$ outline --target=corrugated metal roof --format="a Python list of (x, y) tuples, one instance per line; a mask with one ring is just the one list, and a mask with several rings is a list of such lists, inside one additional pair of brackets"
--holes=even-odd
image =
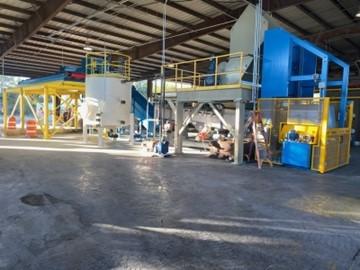
[(315, 33), (324, 30), (324, 29), (325, 28), (320, 25), (313, 19), (305, 14), (301, 10), (296, 7), (291, 6), (291, 7), (286, 8), (276, 12), (278, 13), (278, 14), (295, 24), (306, 30), (311, 33)]
[(1, 9), (0, 7), (0, 16), (3, 15), (11, 16), (16, 18), (25, 19), (26, 19), (30, 17), (30, 15), (22, 13), (16, 12), (11, 10)]
[(312, 1), (305, 4), (305, 5), (317, 14), (320, 18), (334, 27), (337, 27), (351, 23), (352, 21), (343, 14), (334, 4), (329, 1), (325, 0), (319, 0), (315, 1)]
[[(102, 49), (106, 47), (113, 50), (123, 50), (161, 40), (163, 17), (163, 5), (160, 0), (130, 0), (126, 1), (112, 0), (78, 0), (69, 5), (52, 20), (12, 54), (13, 62), (17, 54), (22, 56), (27, 53), (32, 56), (34, 64), (34, 74), (39, 72), (44, 57), (52, 57), (74, 62), (84, 55), (82, 46), (87, 43), (96, 49)], [(327, 29), (327, 25), (338, 27), (355, 23), (349, 15), (354, 16), (358, 8), (358, 0), (336, 0), (344, 7), (344, 11), (334, 4), (334, 0), (311, 0), (303, 3), (303, 8), (299, 6), (293, 6), (278, 10), (272, 15), (283, 18), (278, 24), (297, 34), (312, 33), (318, 33)], [(244, 5), (245, 1), (225, 0), (182, 0), (180, 1), (170, 1), (167, 8), (167, 36), (174, 36), (191, 34), (192, 29), (197, 28), (197, 24), (204, 23), (211, 24), (212, 18), (219, 16), (232, 17), (225, 14)], [(167, 61), (171, 62), (180, 60), (199, 58), (226, 51), (229, 45), (230, 31), (226, 27), (182, 43), (167, 50)], [(39, 5), (39, 0), (34, 1), (37, 5), (32, 5), (30, 0), (0, 0), (0, 42), (8, 37), (10, 33), (35, 13)], [(158, 72), (161, 58), (158, 50), (151, 55), (134, 61), (134, 74), (140, 77), (142, 71), (147, 74), (151, 71)], [(356, 50), (356, 44), (360, 46), (360, 36), (352, 34), (345, 39), (338, 37), (326, 43), (339, 52)], [(307, 8), (314, 14), (306, 14)], [(29, 75), (30, 70), (23, 70)], [(224, 8), (219, 8), (220, 4)], [(21, 71), (21, 66), (17, 67)], [(57, 61), (52, 62), (56, 65)], [(49, 39), (51, 35), (53, 39)], [(28, 67), (32, 65), (28, 63)]]

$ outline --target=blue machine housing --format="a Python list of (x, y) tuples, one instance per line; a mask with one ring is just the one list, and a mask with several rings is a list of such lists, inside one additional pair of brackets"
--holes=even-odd
[[(320, 97), (325, 97), (328, 87), (340, 87), (341, 91), (339, 117), (339, 127), (344, 127), (346, 119), (347, 100), (349, 79), (349, 65), (338, 58), (307, 41), (301, 39), (291, 34), (280, 28), (273, 28), (265, 32), (262, 74), (262, 79), (261, 98), (309, 97), (313, 97), (315, 88), (320, 90)], [(342, 71), (342, 75), (340, 79), (336, 80), (329, 80), (328, 72), (330, 63), (336, 64)]]
[(161, 141), (156, 144), (156, 153), (163, 155), (167, 155), (169, 151), (169, 142), (167, 141)]
[(282, 145), (282, 158), (281, 162), (286, 165), (294, 166), (309, 169), (311, 164), (311, 146), (310, 144), (291, 141), (284, 141)]
[(136, 88), (135, 86), (132, 86), (132, 111), (134, 114), (136, 119), (139, 120), (146, 129), (148, 135), (153, 131), (154, 127), (154, 122), (148, 120), (154, 118), (154, 105), (147, 100)]
[(41, 77), (31, 79), (27, 79), (20, 82), (19, 81), (19, 85), (25, 85), (41, 83), (57, 81), (69, 81), (84, 82), (85, 80), (85, 59), (82, 59), (81, 62), (80, 66), (68, 66), (70, 65), (60, 67), (58, 72), (57, 73)]

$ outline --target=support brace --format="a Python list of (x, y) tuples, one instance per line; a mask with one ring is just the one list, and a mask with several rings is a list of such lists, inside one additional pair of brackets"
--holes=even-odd
[(182, 102), (177, 101), (176, 104), (176, 108), (175, 127), (175, 135), (174, 139), (175, 151), (176, 154), (181, 154), (182, 152), (182, 136), (180, 130), (182, 128), (181, 124), (183, 123), (183, 115), (184, 103)]
[(208, 103), (209, 105), (212, 109), (215, 114), (219, 119), (224, 126), (231, 132), (233, 132), (233, 127), (229, 124), (228, 124), (221, 114), (217, 109), (212, 103)]
[[(199, 103), (190, 115), (188, 116), (187, 117), (184, 121), (179, 131), (179, 135), (181, 135), (184, 131), (187, 126), (192, 120), (196, 115), (205, 103)], [(177, 112), (178, 114), (178, 111)]]

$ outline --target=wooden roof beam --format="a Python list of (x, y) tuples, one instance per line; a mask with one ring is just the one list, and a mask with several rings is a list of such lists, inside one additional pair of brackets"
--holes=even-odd
[[(334, 26), (327, 22), (323, 19), (321, 18), (311, 10), (303, 5), (298, 5), (297, 8), (299, 8), (303, 13), (307, 15), (313, 19), (318, 23), (324, 27), (325, 29), (329, 30), (334, 28)], [(358, 50), (360, 50), (360, 46), (355, 43), (350, 39), (348, 38), (344, 38), (351, 46)], [(337, 6), (338, 8), (340, 4), (340, 9), (341, 7), (343, 8), (340, 3), (336, 0), (330, 0), (334, 3), (335, 3), (339, 4)], [(347, 15), (348, 17), (348, 13), (344, 13), (346, 17)], [(352, 21), (354, 21), (354, 18), (351, 18)]]
[[(167, 4), (169, 6), (176, 9), (181, 10), (181, 11), (201, 19), (205, 21), (210, 23), (212, 19), (212, 18), (209, 17), (179, 4), (172, 2), (168, 1)], [(219, 49), (223, 51), (224, 47), (209, 41), (203, 40), (199, 38), (194, 39), (194, 41), (196, 41), (205, 45), (207, 45), (218, 48)], [(225, 37), (215, 33), (208, 33), (214, 37), (223, 41), (225, 40), (228, 42)], [(238, 18), (236, 12), (230, 11), (230, 9), (228, 14), (225, 14), (232, 19), (236, 19)], [(190, 25), (190, 27), (186, 27), (193, 30), (196, 29), (193, 25)], [(160, 3), (164, 3), (164, 0), (154, 0)], [(184, 21), (183, 23), (180, 25), (184, 25)], [(161, 17), (162, 19), (162, 14)]]
[[(156, 24), (143, 21), (138, 18), (131, 17), (127, 15), (120, 14), (115, 17), (119, 17), (121, 15), (121, 18), (134, 22), (140, 23), (157, 30), (162, 32), (162, 26)], [(163, 36), (156, 34), (149, 34), (148, 32), (137, 29), (125, 25), (121, 25), (116, 24), (116, 27), (118, 27), (125, 30), (132, 31), (139, 34), (152, 37), (152, 38), (159, 39)], [(98, 10), (100, 6), (80, 0), (74, 0), (76, 4), (84, 6), (91, 9)], [(200, 39), (195, 40), (201, 43), (215, 47), (219, 49), (223, 50), (224, 47), (218, 44)], [(86, 16), (80, 13), (72, 11), (68, 9), (65, 9), (64, 12), (69, 14), (75, 16), (86, 18)], [(212, 33), (211, 35), (216, 38), (226, 42), (230, 40), (216, 33)], [(167, 32), (171, 34), (177, 33), (175, 32), (177, 31), (167, 28)], [(156, 17), (162, 19), (162, 14), (155, 11)], [(122, 5), (129, 7), (131, 7), (131, 2), (126, 2)], [(96, 29), (92, 27), (87, 26), (86, 28), (92, 31), (96, 31)], [(103, 23), (108, 23), (113, 26), (115, 26), (114, 22), (109, 22), (107, 20)], [(134, 7), (144, 12), (150, 9), (139, 9), (141, 7)], [(187, 23), (177, 20), (177, 22), (183, 26), (183, 25)], [(113, 16), (115, 15), (108, 10), (107, 14)], [(142, 43), (146, 41), (144, 41), (134, 40), (138, 43)], [(133, 40), (135, 39), (129, 36), (128, 40)], [(60, 20), (57, 17), (54, 21)], [(207, 17), (209, 21), (212, 19)], [(121, 36), (121, 34), (117, 34), (117, 36)], [(192, 26), (191, 29), (195, 29)]]
[(8, 41), (1, 45), (0, 50), (0, 58), (5, 56), (21, 44), (27, 39), (29, 38), (35, 33), (56, 15), (60, 11), (68, 4), (73, 0), (53, 0), (45, 2), (35, 13), (31, 12), (32, 16), (27, 20), (18, 28), (15, 31), (11, 37)]
[(306, 36), (306, 38), (313, 42), (324, 42), (324, 41), (333, 39), (337, 37), (341, 37), (351, 35), (359, 35), (360, 33), (360, 22), (355, 24), (351, 24), (344, 26), (335, 28), (321, 32), (320, 32)]
[(25, 9), (10, 5), (6, 4), (2, 4), (1, 2), (0, 7), (0, 9), (8, 10), (14, 12), (26, 15), (32, 15), (33, 13), (34, 12), (26, 9)]
[(232, 10), (229, 9), (225, 6), (216, 1), (212, 0), (201, 0), (204, 2), (210, 6), (211, 6), (227, 15), (231, 18), (233, 18), (233, 16), (231, 15), (232, 11)]
[[(132, 45), (133, 44), (116, 41), (112, 40), (114, 39), (104, 38), (99, 38), (99, 36), (94, 33), (94, 34), (87, 33), (83, 33), (72, 29), (73, 30), (65, 31), (67, 32), (62, 32), (59, 37), (60, 40), (76, 40), (73, 38), (69, 37), (69, 33), (70, 35), (74, 35), (76, 36), (85, 40), (84, 43), (87, 41), (91, 44), (89, 45), (96, 44), (100, 44), (98, 45), (104, 47), (104, 44), (107, 48), (113, 46), (110, 44), (116, 45), (118, 50), (119, 49), (123, 49), (128, 48), (132, 46)], [(48, 25), (47, 26), (43, 28), (43, 30), (56, 31), (61, 30), (61, 28)], [(55, 38), (53, 42), (57, 42), (57, 38)], [(44, 32), (40, 31), (39, 33), (40, 33), (44, 34)], [(77, 40), (81, 43), (81, 39)], [(46, 36), (47, 38), (49, 37), (45, 34), (45, 38)]]
[(79, 63), (79, 61), (78, 60), (66, 59), (60, 57), (52, 56), (48, 56), (48, 54), (44, 55), (43, 54), (39, 55), (31, 55), (24, 53), (20, 51), (14, 51), (10, 54), (8, 54), (7, 58), (22, 59), (26, 58), (34, 62), (44, 63), (48, 63), (50, 62), (54, 63), (63, 64), (61, 63), (72, 65), (78, 65)]
[(44, 73), (43, 72), (27, 71), (22, 71), (16, 68), (10, 67), (6, 67), (6, 69), (4, 69), (4, 72), (5, 76), (9, 76), (24, 77), (28, 77), (32, 78), (37, 77), (44, 75)]
[[(200, 36), (208, 34), (224, 28), (227, 26), (231, 25), (236, 21), (233, 19), (229, 19), (228, 16), (222, 14), (208, 21), (203, 22), (196, 25), (197, 30), (191, 31), (180, 31), (172, 35), (169, 35), (166, 39), (166, 47), (167, 49), (183, 43), (194, 39)], [(161, 40), (152, 42), (139, 46), (134, 47), (126, 52), (128, 54), (134, 59), (142, 58), (162, 50), (162, 41)], [(237, 17), (246, 9), (242, 7), (233, 11), (238, 14)]]
[(321, 18), (311, 10), (305, 6), (301, 4), (295, 6), (303, 12), (303, 13), (311, 18), (326, 29), (331, 29), (333, 26)]
[[(147, 31), (140, 30), (133, 27), (130, 27), (125, 24), (119, 24), (112, 21), (108, 20), (101, 19), (95, 16), (88, 20), (95, 21), (99, 20), (99, 23), (107, 24), (107, 25), (111, 26), (124, 30), (130, 31), (135, 33), (153, 38), (158, 38), (159, 36), (155, 34), (150, 33)], [(73, 11), (69, 9), (64, 9), (62, 12), (62, 13), (78, 17), (83, 19), (87, 19), (87, 15), (77, 12)]]
[(27, 61), (34, 63), (43, 64), (57, 65), (62, 62), (60, 61), (51, 61), (50, 59), (46, 59), (39, 57), (26, 57), (25, 55), (15, 54), (17, 53), (12, 53), (8, 55), (7, 55), (6, 59), (22, 60)]
[(272, 16), (276, 19), (293, 29), (300, 33), (302, 35), (306, 35), (311, 34), (311, 33), (294, 23), (280, 15), (274, 12), (273, 14), (272, 12)]
[[(162, 26), (157, 24), (152, 23), (148, 21), (144, 20), (141, 19), (136, 17), (130, 16), (127, 14), (118, 14), (117, 16), (123, 19), (124, 19), (143, 25), (162, 31)], [(81, 0), (73, 0), (73, 3), (76, 4), (86, 7), (90, 9), (97, 10), (101, 9), (101, 6), (88, 2)], [(110, 10), (103, 12), (109, 15), (116, 16), (112, 13), (114, 12)], [(176, 31), (169, 29), (166, 30), (170, 33)]]
[[(133, 41), (131, 42), (137, 43), (141, 43), (146, 42), (146, 40), (137, 38), (127, 34), (124, 34), (116, 32), (106, 29), (103, 28), (105, 27), (98, 27), (87, 25), (83, 22), (76, 25), (76, 28), (81, 28), (94, 32), (107, 35), (112, 36), (126, 40)], [(68, 20), (60, 18), (54, 18), (53, 21), (56, 22), (63, 24), (70, 25), (73, 23), (71, 20)], [(55, 34), (56, 36), (56, 31)]]
[[(200, 19), (205, 20), (203, 21), (208, 21), (209, 19), (209, 17), (192, 9), (186, 7), (182, 5), (172, 1), (168, 1), (167, 4), (167, 6), (171, 7), (178, 10), (191, 15)], [(164, 3), (164, 0), (154, 0), (161, 3)]]
[(59, 70), (60, 64), (52, 63), (53, 64), (47, 63), (40, 63), (27, 60), (10, 57), (9, 56), (5, 59), (7, 63), (11, 63), (28, 66), (29, 67), (41, 68), (45, 69), (49, 69), (55, 71)]
[(336, 0), (330, 0), (338, 9), (341, 12), (350, 20), (353, 22), (356, 22), (356, 20), (352, 14), (346, 9), (340, 1)]
[[(87, 36), (79, 32), (75, 33), (78, 37), (81, 37), (86, 40), (88, 40), (92, 47), (97, 48), (95, 47), (103, 48), (105, 44), (105, 46), (110, 49), (114, 50), (118, 50), (122, 47), (131, 47), (127, 44), (122, 44), (112, 42), (114, 41), (109, 41), (92, 39), (88, 39)], [(84, 43), (80, 40), (75, 38), (69, 37), (68, 35), (63, 38), (58, 39), (60, 40), (55, 40), (54, 44), (58, 44), (60, 46), (66, 46), (75, 47), (70, 45), (75, 45), (82, 48)], [(32, 39), (37, 41), (42, 38), (43, 42), (49, 40), (47, 36), (50, 33), (42, 31), (46, 29), (53, 30), (58, 28), (47, 26), (43, 30), (38, 32)], [(172, 48), (171, 50), (180, 54), (188, 55), (194, 58), (199, 58), (204, 57), (204, 55), (190, 52), (184, 50)], [(213, 52), (202, 49), (200, 49), (192, 45), (182, 44), (183, 47), (202, 52), (206, 54), (210, 54)], [(106, 42), (106, 44), (103, 43)]]
[[(159, 12), (153, 10), (142, 6), (137, 6), (133, 8), (144, 13), (148, 15), (151, 15), (160, 19), (164, 18), (163, 17), (163, 14)], [(167, 19), (168, 21), (179, 25), (186, 28), (194, 30), (195, 29), (193, 25), (191, 24), (171, 16), (167, 15)], [(210, 35), (214, 37), (224, 41), (229, 42), (229, 38), (221, 36), (221, 35), (214, 33), (212, 33), (208, 35)], [(130, 1), (126, 1), (128, 2), (123, 3), (123, 5), (130, 7), (134, 4)]]

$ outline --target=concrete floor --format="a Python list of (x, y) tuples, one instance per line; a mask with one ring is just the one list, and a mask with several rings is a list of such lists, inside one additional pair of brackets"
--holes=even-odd
[(254, 164), (238, 167), (225, 162), (194, 155), (161, 159), (146, 157), (145, 152), (139, 157), (134, 150), (123, 143), (116, 149), (99, 149), (94, 145), (84, 145), (78, 142), (59, 138), (53, 142), (0, 139), (0, 269), (85, 269), (245, 269), (254, 270), (339, 269), (351, 270), (360, 269), (360, 149), (353, 150), (352, 165), (325, 175), (307, 171), (277, 167), (258, 170)]

